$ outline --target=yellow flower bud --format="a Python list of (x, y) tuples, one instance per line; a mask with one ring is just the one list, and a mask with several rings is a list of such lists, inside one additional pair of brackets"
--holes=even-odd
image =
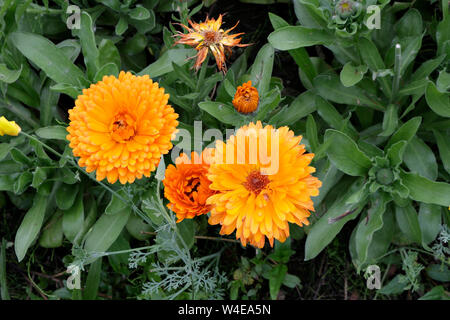
[(20, 133), (21, 129), (15, 122), (16, 121), (9, 121), (3, 116), (1, 117), (0, 118), (0, 135), (2, 136), (6, 134), (7, 135), (16, 136)]

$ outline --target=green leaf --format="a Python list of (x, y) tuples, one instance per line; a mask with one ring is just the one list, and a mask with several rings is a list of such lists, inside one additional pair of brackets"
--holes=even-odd
[(191, 249), (194, 244), (195, 228), (195, 224), (193, 220), (191, 219), (185, 219), (181, 222), (177, 224), (177, 228), (182, 240), (181, 239), (177, 237), (176, 240), (180, 245), (182, 247), (186, 247), (183, 245), (186, 245), (187, 249)]
[(450, 184), (442, 182), (436, 182), (420, 176), (414, 173), (407, 173), (401, 170), (400, 176), (404, 185), (408, 188), (410, 192), (410, 196), (413, 200), (430, 204), (435, 204), (440, 205), (446, 207), (450, 207)]
[(330, 146), (328, 147), (327, 152), (330, 159), (338, 169), (349, 175), (356, 176), (365, 176), (372, 165), (370, 159), (360, 150), (355, 142), (343, 133), (332, 129), (328, 129), (325, 134), (325, 140), (331, 140)]
[(117, 48), (111, 40), (107, 39), (103, 39), (100, 43), (98, 48), (99, 52), (99, 67), (102, 67), (110, 63), (112, 63), (116, 65), (118, 70), (122, 69), (121, 68), (121, 59), (120, 54)]
[(306, 138), (308, 139), (310, 146), (312, 152), (315, 152), (320, 144), (317, 133), (317, 127), (313, 116), (311, 114), (307, 116), (306, 127)]
[(450, 135), (448, 134), (445, 136), (440, 132), (436, 130), (433, 130), (434, 135), (436, 139), (439, 151), (440, 156), (445, 169), (449, 174), (450, 172)]
[(63, 83), (59, 83), (50, 87), (51, 90), (63, 93), (75, 99), (80, 95), (81, 95), (82, 92), (79, 87), (71, 85), (72, 84)]
[[(129, 208), (129, 205), (121, 199), (115, 195), (113, 194), (110, 201), (107, 206), (105, 210), (105, 214), (108, 215), (114, 215), (119, 213)], [(117, 192), (118, 194), (119, 195), (126, 199), (127, 197), (125, 191), (121, 190)]]
[(144, 7), (140, 5), (137, 5), (135, 8), (130, 10), (128, 14), (132, 19), (139, 20), (145, 20), (150, 18), (150, 12)]
[(155, 230), (148, 224), (143, 221), (143, 219), (138, 216), (134, 213), (132, 213), (126, 225), (126, 228), (132, 237), (138, 240), (142, 241), (146, 240), (152, 236), (149, 234), (144, 233), (146, 232), (151, 232)]
[(53, 126), (43, 127), (36, 130), (36, 134), (41, 138), (46, 139), (54, 139), (67, 141), (66, 137), (68, 133), (65, 127), (56, 125), (58, 126)]
[(421, 297), (417, 300), (450, 300), (449, 294), (447, 293), (442, 285), (438, 286), (436, 286)]
[(178, 79), (189, 87), (193, 90), (195, 90), (196, 86), (196, 81), (195, 83), (193, 76), (192, 78), (192, 74), (188, 73), (183, 67), (179, 66), (175, 63), (172, 63), (172, 66), (174, 71), (178, 77)]
[(70, 209), (73, 205), (77, 196), (79, 188), (79, 184), (70, 184), (62, 183), (58, 188), (56, 191), (55, 197), (57, 206), (62, 210), (66, 210)]
[(317, 170), (315, 175), (322, 183), (322, 187), (320, 188), (320, 192), (317, 197), (313, 197), (314, 207), (317, 208), (318, 206), (337, 182), (341, 179), (344, 174), (336, 168), (332, 162), (327, 159), (323, 159), (315, 162), (315, 166)]
[(347, 201), (352, 195), (362, 187), (364, 180), (363, 178), (359, 178), (352, 184), (347, 192), (342, 196), (337, 198), (323, 216), (321, 216), (319, 220), (313, 224), (308, 234), (305, 245), (305, 260), (309, 260), (315, 258), (335, 237), (340, 231), (346, 222), (357, 217), (359, 213), (366, 203), (354, 203), (348, 204)]
[(121, 16), (117, 24), (116, 23), (115, 31), (116, 35), (121, 36), (128, 28), (128, 24), (127, 19), (123, 16)]
[(79, 30), (75, 30), (74, 33), (79, 37), (83, 54), (84, 60), (87, 67), (87, 71), (89, 79), (93, 79), (97, 72), (99, 68), (99, 52), (96, 43), (95, 39), (93, 23), (91, 17), (86, 11), (81, 11), (81, 27)]
[(49, 222), (44, 228), (39, 240), (39, 245), (45, 248), (56, 248), (61, 246), (63, 241), (62, 217), (61, 212), (56, 212), (58, 213), (54, 214)]
[(357, 227), (355, 238), (356, 244), (356, 250), (358, 258), (360, 265), (363, 265), (366, 261), (368, 256), (368, 252), (374, 233), (379, 230), (383, 227), (383, 216), (386, 209), (386, 206), (390, 199), (388, 195), (384, 193), (375, 193), (372, 198), (370, 207), (367, 211), (367, 217), (361, 219)]
[(36, 167), (33, 173), (33, 175), (32, 186), (37, 189), (41, 184), (47, 180), (47, 176), (48, 170), (47, 168)]
[(10, 151), (10, 153), (12, 160), (19, 164), (21, 164), (27, 166), (32, 166), (33, 163), (31, 159), (24, 154), (20, 149), (14, 148)]
[(7, 143), (0, 143), (0, 160), (2, 160), (8, 155), (10, 151), (13, 147), (11, 144)]
[(415, 71), (411, 77), (411, 82), (418, 81), (428, 77), (437, 67), (441, 64), (445, 57), (445, 55), (442, 55), (434, 59), (429, 60), (425, 62)]
[(171, 49), (166, 51), (163, 55), (159, 57), (159, 59), (148, 66), (138, 73), (138, 75), (143, 75), (147, 74), (152, 78), (158, 77), (170, 72), (173, 71), (172, 63), (174, 62), (179, 65), (183, 65), (187, 62), (190, 57), (195, 55), (195, 49)]
[(14, 182), (14, 193), (17, 195), (19, 195), (23, 193), (28, 187), (32, 181), (33, 177), (32, 173), (28, 171), (26, 171), (21, 174), (20, 175), (18, 179)]
[(447, 92), (450, 88), (450, 73), (446, 72), (445, 70), (441, 70), (437, 79), (436, 82), (437, 89), (442, 92)]
[(389, 159), (390, 165), (391, 167), (395, 167), (399, 165), (403, 162), (403, 156), (405, 148), (406, 148), (407, 142), (403, 140), (397, 142), (390, 147), (387, 152), (387, 158)]
[[(118, 237), (122, 231), (127, 222), (131, 212), (131, 209), (125, 209), (124, 211), (117, 213), (113, 215), (109, 215), (103, 214), (93, 226), (89, 233), (85, 236), (84, 249), (89, 253), (102, 253), (106, 251)], [(98, 257), (93, 257), (87, 262), (90, 263), (95, 261)]]
[(101, 67), (97, 72), (94, 77), (93, 82), (95, 82), (95, 83), (100, 81), (103, 80), (103, 77), (112, 75), (116, 77), (118, 77), (119, 73), (119, 70), (115, 63), (108, 63)]
[(252, 84), (258, 91), (260, 97), (263, 97), (268, 90), (269, 89), (272, 73), (274, 57), (274, 48), (269, 44), (265, 44), (259, 51), (252, 66), (250, 70), (250, 79), (252, 80)]
[(289, 107), (285, 107), (283, 108), (269, 120), (269, 123), (277, 126), (277, 127), (281, 126), (290, 125), (294, 123), (300, 119), (315, 111), (316, 109), (316, 95), (311, 91), (306, 91), (298, 96), (294, 99)]
[(438, 173), (438, 169), (436, 159), (431, 149), (420, 139), (416, 137), (413, 137), (408, 144), (406, 148), (403, 156), (403, 160), (406, 165), (412, 173), (416, 173), (422, 176), (431, 180), (436, 180)]
[(283, 264), (278, 264), (271, 269), (269, 275), (269, 285), (270, 295), (272, 300), (276, 300), (280, 289), (288, 270), (287, 266)]
[(450, 118), (450, 97), (448, 93), (441, 93), (431, 81), (426, 90), (425, 96), (428, 106), (437, 114), (443, 117)]
[(419, 215), (418, 218), (421, 231), (422, 239), (422, 243), (429, 245), (428, 244), (435, 240), (441, 229), (441, 207), (437, 205), (422, 203), (420, 203)]
[(418, 10), (413, 8), (413, 9), (408, 10), (396, 24), (394, 28), (399, 38), (416, 37), (421, 35), (423, 31), (423, 27), (422, 18)]
[(343, 86), (338, 77), (334, 75), (319, 75), (314, 80), (314, 86), (322, 97), (336, 103), (370, 107), (384, 112), (384, 107), (377, 97), (356, 86), (348, 87)]
[(71, 208), (65, 211), (64, 212), (62, 226), (63, 224), (63, 231), (66, 238), (70, 241), (75, 244), (74, 240), (77, 236), (77, 235), (83, 227), (84, 219), (83, 192), (78, 192), (76, 199), (74, 203)]
[(318, 113), (321, 117), (326, 122), (333, 128), (341, 131), (353, 139), (358, 139), (358, 132), (354, 128), (338, 111), (331, 103), (319, 96), (316, 96), (316, 104)]
[(37, 193), (35, 196), (32, 207), (28, 211), (25, 215), (17, 231), (15, 238), (14, 245), (14, 249), (19, 262), (21, 262), (25, 256), (28, 249), (35, 239), (39, 232), (43, 223), (46, 209), (48, 196)]
[(83, 294), (83, 299), (86, 300), (94, 300), (97, 298), (99, 285), (100, 285), (100, 278), (102, 267), (102, 257), (91, 264), (88, 274), (86, 282), (86, 286), (84, 291)]
[(49, 77), (58, 83), (67, 83), (79, 87), (83, 87), (87, 82), (82, 71), (72, 63), (66, 55), (49, 40), (37, 34), (34, 34), (22, 32), (14, 32), (9, 35), (12, 42), (22, 54), (44, 71), (47, 75)]
[(437, 281), (444, 282), (450, 282), (450, 270), (447, 265), (443, 264), (442, 265), (436, 264), (431, 264), (426, 268), (426, 272), (429, 277)]
[(394, 132), (397, 127), (398, 123), (398, 106), (394, 105), (395, 104), (390, 104), (387, 108), (386, 112), (384, 114), (382, 126), (383, 132), (378, 135), (382, 136), (389, 136)]
[(350, 87), (353, 86), (363, 79), (364, 74), (366, 73), (368, 69), (367, 65), (364, 65), (354, 66), (352, 62), (347, 62), (341, 71), (340, 76), (341, 83), (346, 87)]
[(418, 215), (416, 211), (413, 207), (411, 203), (404, 207), (395, 206), (395, 214), (397, 223), (400, 229), (403, 233), (409, 240), (419, 244), (421, 243), (422, 236), (418, 218)]
[(402, 282), (402, 278), (401, 275), (396, 275), (389, 283), (381, 288), (378, 292), (385, 295), (393, 295), (401, 293), (406, 289), (407, 283)]
[(421, 123), (422, 119), (421, 117), (414, 117), (402, 125), (394, 134), (390, 139), (387, 144), (386, 149), (387, 149), (394, 144), (402, 140), (404, 140), (408, 142), (414, 137)]
[(302, 26), (287, 26), (276, 30), (270, 34), (269, 33), (268, 39), (269, 43), (275, 48), (281, 50), (288, 50), (311, 46), (320, 44), (327, 45), (333, 44), (335, 42), (335, 38), (332, 34), (320, 29), (309, 28)]
[(11, 70), (4, 64), (0, 64), (0, 82), (8, 83), (9, 84), (14, 82), (19, 78), (22, 71), (22, 66), (20, 66), (20, 69), (16, 70)]
[(220, 121), (226, 124), (231, 124), (235, 126), (240, 126), (244, 121), (245, 117), (238, 112), (230, 105), (218, 102), (208, 101), (198, 103), (199, 108), (207, 112), (214, 117)]

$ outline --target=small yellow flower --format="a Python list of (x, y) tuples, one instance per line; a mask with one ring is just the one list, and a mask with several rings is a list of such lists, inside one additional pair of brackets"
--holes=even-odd
[(1, 136), (5, 135), (16, 136), (20, 133), (21, 129), (15, 122), (16, 121), (9, 121), (3, 116), (1, 117), (0, 118), (0, 134)]
[(213, 53), (219, 70), (226, 72), (225, 53), (229, 54), (232, 52), (231, 48), (235, 46), (240, 47), (248, 46), (251, 44), (240, 44), (241, 38), (235, 38), (244, 33), (233, 34), (229, 34), (237, 25), (225, 31), (221, 28), (223, 15), (220, 15), (216, 21), (214, 18), (210, 19), (207, 17), (205, 22), (195, 23), (190, 20), (188, 21), (192, 28), (182, 24), (180, 25), (189, 32), (185, 34), (178, 32), (175, 36), (180, 38), (175, 44), (186, 44), (195, 48), (198, 52), (196, 56), (197, 58), (194, 67), (198, 70), (207, 56), (209, 50)]

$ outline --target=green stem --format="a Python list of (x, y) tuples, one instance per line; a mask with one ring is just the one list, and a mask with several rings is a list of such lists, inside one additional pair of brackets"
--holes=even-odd
[(393, 103), (397, 96), (399, 88), (399, 84), (401, 76), (400, 71), (401, 73), (400, 67), (401, 69), (401, 48), (400, 44), (397, 43), (395, 47), (395, 58), (394, 73), (394, 77), (392, 87), (392, 92), (390, 100), (390, 104)]

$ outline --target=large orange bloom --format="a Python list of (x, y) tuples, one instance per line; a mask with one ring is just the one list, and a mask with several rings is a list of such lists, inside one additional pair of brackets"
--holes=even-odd
[(70, 121), (67, 138), (73, 151), (74, 156), (79, 157), (79, 165), (85, 167), (87, 172), (96, 171), (97, 180), (107, 179), (111, 184), (119, 180), (123, 185), (127, 182), (132, 183), (137, 178), (148, 177), (158, 164), (162, 154), (166, 154), (172, 147), (171, 139), (176, 131), (178, 114), (168, 104), (169, 95), (147, 76), (136, 76), (122, 71), (117, 79), (115, 76), (105, 76), (103, 80), (83, 90), (83, 94), (79, 96), (75, 102), (75, 107), (68, 112)]
[(244, 247), (247, 243), (260, 248), (264, 246), (266, 236), (272, 247), (274, 238), (282, 242), (289, 236), (289, 222), (300, 226), (309, 224), (307, 219), (314, 210), (311, 196), (318, 196), (321, 183), (316, 177), (310, 175), (316, 170), (309, 165), (314, 155), (305, 153), (304, 145), (298, 145), (302, 137), (296, 135), (286, 127), (275, 129), (269, 125), (264, 127), (259, 121), (242, 127), (224, 143), (219, 140), (216, 144), (214, 161), (210, 167), (208, 177), (212, 181), (210, 188), (218, 193), (209, 197), (207, 203), (213, 205), (209, 220), (209, 224), (222, 224), (220, 234), (230, 234), (236, 229), (236, 238), (241, 240)]
[(168, 208), (175, 212), (179, 222), (186, 218), (193, 218), (196, 216), (204, 214), (210, 211), (211, 206), (206, 204), (207, 198), (215, 193), (209, 188), (211, 181), (206, 177), (211, 159), (211, 153), (214, 149), (205, 149), (200, 156), (195, 152), (191, 152), (191, 160), (187, 155), (183, 153), (176, 159), (176, 166), (170, 165), (166, 168), (165, 179), (163, 180), (165, 197), (170, 201)]
[(190, 20), (188, 21), (192, 28), (182, 24), (180, 25), (189, 32), (185, 34), (178, 32), (175, 36), (180, 38), (175, 44), (186, 44), (195, 48), (198, 52), (196, 56), (197, 58), (194, 67), (198, 70), (207, 56), (209, 50), (213, 53), (219, 70), (226, 72), (225, 53), (229, 54), (232, 52), (231, 48), (235, 46), (242, 47), (247, 46), (251, 44), (240, 44), (241, 38), (235, 38), (244, 33), (233, 34), (229, 34), (237, 25), (225, 31), (221, 28), (222, 22), (222, 15), (220, 15), (216, 21), (214, 18), (210, 19), (207, 17), (205, 22), (195, 23)]
[(252, 86), (252, 82), (248, 81), (241, 86), (238, 86), (232, 103), (236, 110), (241, 113), (246, 114), (253, 112), (257, 109), (259, 101), (259, 96), (258, 92), (256, 88)]

